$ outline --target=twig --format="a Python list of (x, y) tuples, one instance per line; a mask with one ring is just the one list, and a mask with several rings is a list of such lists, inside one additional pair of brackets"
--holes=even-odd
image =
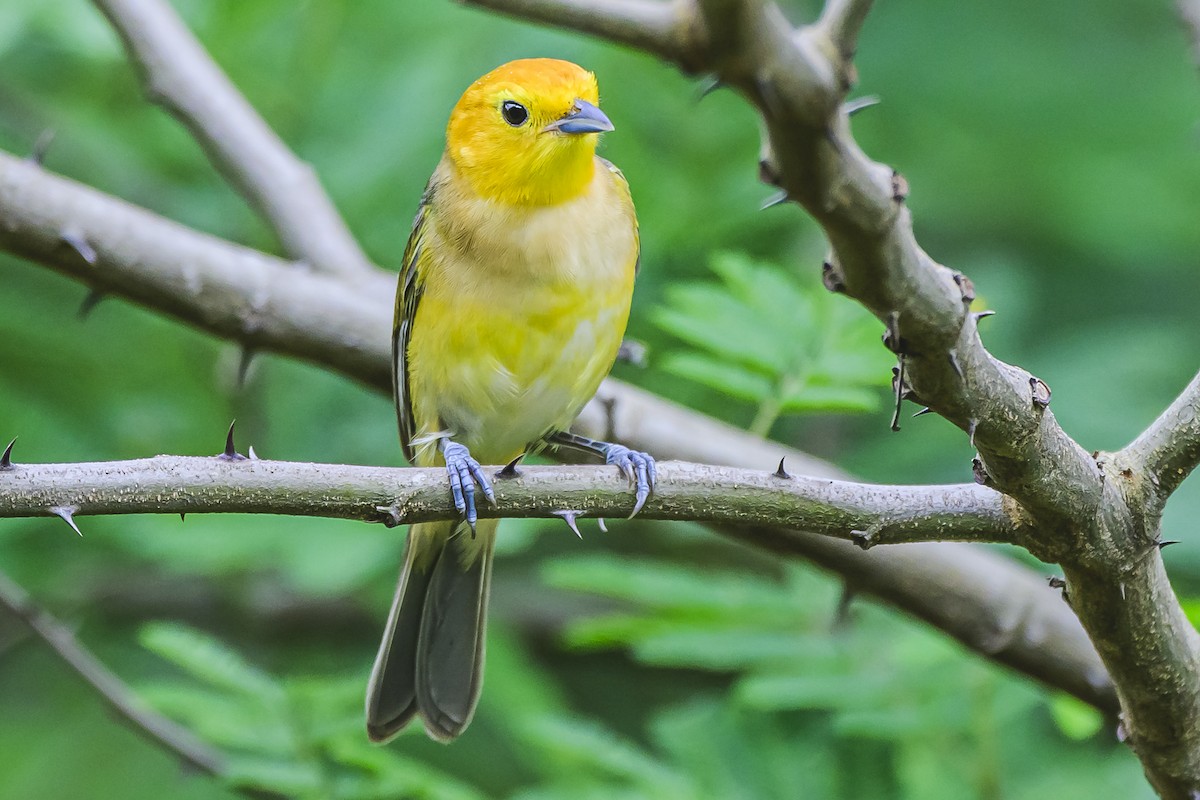
[[(444, 469), (383, 468), (243, 459), (234, 463), (221, 457), (160, 456), (149, 459), (98, 463), (19, 465), (0, 474), (0, 517), (46, 516), (67, 505), (74, 515), (149, 513), (264, 513), (366, 520), (394, 525), (457, 518), (446, 488)], [(708, 521), (725, 524), (793, 527), (853, 540), (855, 530), (871, 530), (870, 545), (920, 541), (1016, 541), (1021, 534), (1019, 521), (1011, 520), (999, 494), (972, 484), (945, 486), (886, 486), (807, 478), (776, 479), (768, 470), (750, 470), (672, 462), (661, 464), (654, 493), (639, 515), (646, 518)], [(479, 509), (482, 517), (550, 517), (562, 509), (577, 510), (580, 516), (615, 517), (629, 514), (633, 490), (610, 468), (601, 466), (523, 467), (520, 478), (496, 483), (497, 506)]]
[(185, 125), (219, 170), (274, 229), (286, 253), (326, 274), (359, 275), (372, 267), (322, 187), (313, 169), (294, 155), (250, 105), (201, 46), (165, 0), (93, 0), (120, 35), (132, 61), (139, 67), (148, 97), (164, 107)]
[[(51, 267), (90, 286), (97, 280), (113, 293), (221, 337), (308, 360), (384, 392), (390, 392), (391, 277), (380, 272), (349, 284), (290, 269), (286, 262), (198, 232), (0, 153), (0, 247)], [(980, 645), (997, 618), (997, 597), (986, 589), (994, 575), (1024, 569), (999, 555), (948, 542), (923, 546), (919, 560), (902, 556), (903, 548), (864, 552), (846, 542), (792, 531), (783, 539), (777, 532), (758, 528), (722, 531), (793, 556), (815, 560), (980, 652), (994, 654)], [(579, 420), (579, 431), (594, 438), (616, 438), (663, 458), (757, 468), (786, 456), (790, 469), (818, 477), (846, 477), (831, 465), (620, 382), (609, 379)], [(1028, 647), (1018, 647), (1012, 664), (1036, 676), (1073, 674), (1057, 686), (1101, 707), (1112, 702), (1112, 685), (1090, 678), (1104, 671), (1093, 651), (1059, 644), (1078, 641), (1082, 634), (1077, 619), (1061, 601), (1040, 589), (1005, 596), (1005, 620), (1012, 614), (1038, 621)], [(98, 249), (96, 267), (87, 267), (60, 244), (56, 233), (73, 222)], [(928, 603), (929, 597), (950, 592), (956, 603)]]
[(856, 50), (858, 36), (872, 5), (873, 0), (828, 0), (819, 20), (816, 24), (837, 47), (842, 60), (850, 61)]
[(1162, 503), (1200, 463), (1200, 374), (1196, 375), (1183, 391), (1155, 421), (1113, 460), (1120, 466), (1133, 472), (1129, 476), (1150, 481), (1149, 491)]
[[(135, 731), (152, 743), (162, 748), (186, 764), (210, 776), (223, 777), (226, 769), (226, 759), (221, 753), (198, 739), (187, 729), (147, 707), (134, 692), (79, 642), (72, 630), (35, 603), (25, 590), (0, 571), (0, 605), (18, 618), (47, 645), (83, 680), (93, 688), (104, 702)], [(233, 787), (242, 795), (260, 800), (280, 800), (281, 796), (274, 793), (254, 789)]]
[(688, 20), (692, 18), (689, 0), (465, 0), (467, 4), (486, 8), (516, 17), (589, 33), (676, 61), (685, 53), (681, 42)]

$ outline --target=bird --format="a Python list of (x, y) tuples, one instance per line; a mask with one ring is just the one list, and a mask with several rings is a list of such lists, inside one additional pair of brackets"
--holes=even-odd
[(570, 433), (570, 426), (611, 369), (624, 336), (640, 254), (640, 236), (629, 186), (619, 169), (596, 154), (599, 136), (615, 127), (600, 107), (596, 75), (570, 61), (531, 57), (503, 64), (470, 84), (453, 108), (446, 128), (446, 148), (422, 196), (404, 254), (398, 285), (393, 332), (393, 387), (404, 454), (417, 467), (445, 466), (450, 495), (462, 519), (416, 524), (409, 531), (403, 567), (367, 689), (366, 723), (369, 739), (384, 743), (418, 717), (431, 739), (449, 743), (465, 731), (479, 702), (484, 660), (486, 619), (497, 519), (477, 519), (476, 494), (494, 504), (494, 489), (481, 464), (510, 464), (496, 478), (509, 477), (524, 454), (548, 446), (572, 448), (600, 456), (636, 488), (633, 517), (651, 495), (656, 475), (656, 462), (648, 453)]

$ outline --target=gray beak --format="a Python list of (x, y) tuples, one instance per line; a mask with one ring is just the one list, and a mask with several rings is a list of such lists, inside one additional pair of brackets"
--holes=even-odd
[(556, 131), (566, 134), (574, 134), (597, 133), (611, 131), (615, 128), (608, 117), (596, 106), (582, 99), (576, 99), (573, 110), (562, 118), (546, 126), (542, 132)]

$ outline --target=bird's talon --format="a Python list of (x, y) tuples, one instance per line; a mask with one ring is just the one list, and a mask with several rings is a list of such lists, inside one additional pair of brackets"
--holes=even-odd
[(494, 493), (478, 461), (471, 457), (467, 447), (451, 441), (445, 441), (443, 445), (443, 453), (446, 463), (446, 468), (456, 509), (462, 514), (472, 530), (472, 536), (478, 518), (475, 501), (475, 493), (477, 484), (492, 505), (495, 505)]

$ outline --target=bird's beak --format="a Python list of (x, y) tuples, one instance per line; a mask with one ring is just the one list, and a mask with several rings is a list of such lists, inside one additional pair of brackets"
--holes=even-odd
[(550, 132), (555, 131), (567, 134), (574, 134), (597, 133), (611, 131), (615, 128), (608, 117), (596, 106), (582, 99), (576, 99), (572, 111), (560, 119), (547, 125), (542, 132)]

